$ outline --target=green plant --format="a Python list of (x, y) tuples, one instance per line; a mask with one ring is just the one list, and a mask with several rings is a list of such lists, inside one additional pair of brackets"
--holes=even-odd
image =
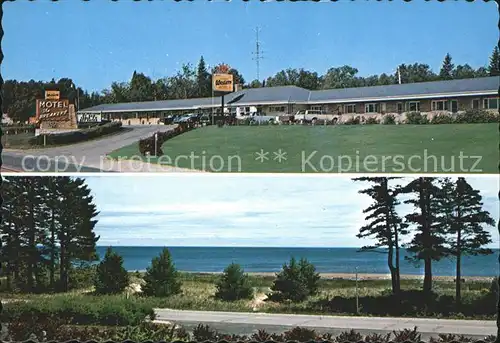
[(420, 342), (421, 340), (421, 334), (417, 331), (417, 327), (414, 327), (414, 330), (406, 329), (398, 331), (393, 331), (393, 333), (394, 337), (393, 342), (397, 343), (401, 343), (409, 341), (414, 342)]
[(113, 252), (111, 246), (107, 250), (104, 258), (97, 267), (96, 276), (94, 284), (96, 294), (115, 294), (123, 292), (129, 284), (129, 275), (123, 266), (123, 258), (115, 252)]
[(379, 124), (380, 122), (377, 118), (372, 117), (368, 118), (365, 122), (365, 124)]
[(316, 330), (306, 328), (298, 327), (294, 327), (294, 328), (290, 330), (283, 333), (283, 337), (284, 341), (293, 341), (304, 342), (313, 341), (316, 339), (317, 335), (315, 331)]
[(282, 270), (277, 274), (271, 289), (273, 293), (269, 296), (272, 300), (281, 301), (285, 300), (300, 301), (304, 301), (308, 296), (317, 294), (320, 276), (316, 271), (314, 266), (305, 259), (303, 257), (297, 264), (296, 259), (292, 257), (289, 264), (290, 265), (284, 264)]
[(343, 332), (338, 335), (335, 339), (335, 341), (339, 343), (350, 342), (358, 342), (363, 341), (363, 335), (356, 331), (352, 329), (349, 331)]
[(166, 297), (181, 293), (181, 285), (178, 273), (173, 263), (169, 250), (165, 247), (159, 257), (153, 257), (151, 267), (148, 267), (144, 277), (145, 284), (143, 285), (142, 290), (143, 294), (147, 296), (162, 297)]
[(97, 273), (97, 265), (89, 265), (87, 266), (82, 266), (74, 267), (70, 268), (69, 273), (69, 285), (71, 289), (75, 289), (88, 288), (93, 286)]
[(451, 124), (454, 122), (453, 118), (449, 115), (444, 114), (440, 113), (432, 118), (431, 123), (432, 124)]
[(209, 341), (213, 341), (218, 339), (218, 335), (217, 331), (213, 330), (207, 325), (198, 324), (193, 330), (192, 334), (195, 341), (200, 342)]
[(408, 124), (428, 124), (429, 122), (428, 118), (424, 115), (423, 115), (419, 112), (409, 112), (406, 114), (406, 118), (405, 123)]
[(390, 114), (388, 115), (386, 115), (383, 117), (382, 124), (387, 125), (394, 125), (396, 123), (395, 120), (395, 116)]
[(217, 290), (215, 294), (215, 298), (226, 301), (233, 301), (243, 299), (251, 299), (253, 296), (253, 289), (249, 284), (248, 277), (239, 265), (232, 262), (224, 271), (219, 280), (217, 281), (216, 286)]
[(468, 110), (463, 113), (458, 114), (455, 119), (455, 123), (496, 123), (499, 121), (499, 117), (498, 112), (496, 114), (488, 111), (474, 109), (476, 110)]

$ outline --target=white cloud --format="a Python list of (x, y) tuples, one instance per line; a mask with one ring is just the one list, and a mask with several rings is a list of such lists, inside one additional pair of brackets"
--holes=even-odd
[[(372, 202), (367, 196), (357, 193), (368, 184), (354, 181), (347, 177), (314, 177), (302, 175), (268, 175), (250, 176), (244, 175), (170, 174), (158, 176), (94, 176), (86, 179), (95, 197), (95, 201), (101, 214), (96, 229), (101, 238), (99, 244), (127, 245), (212, 246), (230, 245), (249, 246), (324, 246), (329, 247), (368, 245), (369, 240), (361, 240), (355, 237), (364, 220), (362, 210)], [(469, 182), (482, 193), (486, 208), (497, 221), (499, 216), (498, 201), (499, 179), (492, 177), (468, 177)], [(493, 247), (498, 247), (498, 234), (495, 228), (491, 228)], [(411, 209), (407, 205), (400, 208), (403, 214)]]

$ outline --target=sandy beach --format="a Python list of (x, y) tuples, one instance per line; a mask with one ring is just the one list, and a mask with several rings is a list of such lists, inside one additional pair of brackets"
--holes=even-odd
[[(356, 280), (356, 274), (350, 273), (320, 273), (321, 278), (326, 279), (335, 279)], [(390, 274), (381, 274), (359, 273), (357, 276), (358, 280), (390, 280), (391, 277)], [(486, 277), (488, 276), (463, 276), (462, 278), (467, 281), (483, 281), (492, 280), (495, 276)], [(273, 272), (247, 272), (248, 275), (268, 277), (272, 277), (277, 274)], [(413, 280), (423, 280), (424, 275), (414, 275), (402, 274), (400, 279)], [(443, 276), (433, 275), (433, 280), (440, 281), (446, 281), (453, 282), (456, 278), (453, 276)], [(186, 273), (202, 275), (206, 275), (221, 274), (221, 272), (197, 272), (181, 271), (179, 272)], [(141, 273), (145, 273), (145, 270), (142, 270)]]

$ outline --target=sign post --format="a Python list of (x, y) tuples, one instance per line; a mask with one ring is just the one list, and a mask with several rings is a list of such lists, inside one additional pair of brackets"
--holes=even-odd
[(156, 132), (155, 135), (155, 157), (157, 157), (157, 148), (158, 136), (158, 132)]
[(213, 91), (222, 92), (221, 99), (221, 115), (224, 116), (224, 93), (232, 92), (233, 90), (233, 75), (228, 73), (223, 74), (221, 73), (214, 73), (212, 79), (212, 89)]

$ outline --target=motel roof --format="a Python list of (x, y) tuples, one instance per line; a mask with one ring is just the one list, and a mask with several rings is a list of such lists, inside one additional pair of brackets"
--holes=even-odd
[[(294, 86), (266, 87), (245, 89), (224, 95), (224, 103), (231, 107), (239, 106), (283, 104), (313, 104), (400, 100), (404, 100), (458, 96), (487, 95), (497, 95), (500, 85), (500, 77), (484, 77), (479, 78), (389, 85), (366, 87), (334, 89), (312, 91)], [(80, 110), (79, 113), (98, 113), (158, 111), (181, 110), (192, 110), (217, 107), (221, 107), (221, 97), (200, 98), (109, 104), (104, 104)]]

